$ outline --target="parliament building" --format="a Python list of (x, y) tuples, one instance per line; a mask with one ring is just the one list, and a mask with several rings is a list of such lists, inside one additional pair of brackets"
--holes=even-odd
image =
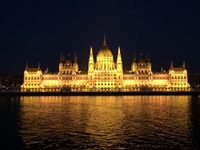
[(161, 70), (160, 72), (153, 72), (151, 62), (149, 57), (144, 59), (139, 59), (137, 60), (134, 56), (130, 71), (123, 72), (123, 64), (122, 60), (120, 47), (118, 47), (118, 51), (116, 63), (114, 60), (113, 55), (111, 51), (107, 46), (105, 37), (104, 39), (103, 46), (99, 51), (96, 57), (96, 62), (94, 58), (92, 47), (90, 48), (88, 64), (88, 68), (87, 72), (80, 72), (77, 57), (75, 55), (74, 60), (66, 59), (61, 55), (59, 66), (59, 71), (56, 73), (51, 73), (47, 71), (42, 71), (39, 64), (37, 68), (29, 67), (27, 63), (24, 72), (24, 81), (21, 88), (24, 92), (28, 91), (43, 92), (48, 92), (52, 91), (56, 92), (64, 91), (83, 92), (92, 91), (96, 92), (98, 91), (102, 92), (115, 91), (155, 91), (190, 91), (190, 86), (188, 82), (187, 70), (184, 61), (182, 67), (174, 67), (172, 61), (170, 67), (168, 71)]

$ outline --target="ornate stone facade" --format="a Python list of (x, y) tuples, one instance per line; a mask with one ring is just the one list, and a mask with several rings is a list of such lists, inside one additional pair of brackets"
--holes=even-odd
[(114, 60), (113, 55), (111, 51), (107, 46), (105, 38), (104, 39), (103, 47), (99, 50), (95, 63), (94, 59), (92, 47), (91, 46), (90, 51), (88, 65), (88, 71), (86, 74), (79, 70), (77, 56), (75, 56), (73, 61), (65, 58), (61, 55), (59, 66), (59, 72), (52, 74), (47, 71), (42, 72), (39, 64), (37, 68), (30, 68), (27, 63), (24, 73), (24, 82), (22, 86), (22, 91), (87, 91), (190, 91), (190, 86), (188, 82), (187, 71), (185, 63), (180, 67), (174, 67), (172, 63), (171, 64), (169, 71), (162, 70), (158, 73), (153, 73), (150, 58), (142, 59), (137, 60), (135, 55), (132, 63), (130, 71), (123, 72), (123, 66), (120, 47), (118, 47), (118, 51), (116, 63)]

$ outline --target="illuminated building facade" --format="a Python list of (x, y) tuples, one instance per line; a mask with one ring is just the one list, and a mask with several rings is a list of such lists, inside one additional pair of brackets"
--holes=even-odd
[(73, 61), (65, 58), (61, 55), (59, 66), (59, 73), (50, 74), (47, 70), (43, 72), (40, 68), (39, 63), (37, 68), (30, 68), (27, 63), (24, 73), (24, 82), (22, 86), (22, 91), (87, 91), (190, 91), (190, 86), (188, 82), (187, 70), (184, 61), (182, 67), (174, 67), (172, 62), (169, 70), (167, 71), (162, 70), (158, 73), (152, 72), (152, 68), (150, 58), (142, 59), (137, 60), (134, 56), (130, 71), (124, 73), (120, 47), (118, 47), (117, 59), (115, 63), (111, 50), (107, 46), (105, 38), (104, 37), (103, 47), (99, 51), (96, 57), (96, 63), (94, 60), (93, 51), (91, 46), (90, 51), (88, 65), (88, 72), (86, 73), (79, 71), (79, 67), (78, 63), (77, 56), (75, 56)]

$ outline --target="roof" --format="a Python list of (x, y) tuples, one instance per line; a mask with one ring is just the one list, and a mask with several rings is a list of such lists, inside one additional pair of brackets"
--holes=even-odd
[(104, 39), (103, 46), (98, 53), (98, 56), (113, 56), (111, 50), (107, 47), (106, 42), (105, 36)]

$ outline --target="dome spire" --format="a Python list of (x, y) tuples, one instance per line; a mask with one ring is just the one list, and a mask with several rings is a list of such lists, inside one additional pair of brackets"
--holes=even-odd
[(106, 46), (106, 37), (104, 33), (104, 39), (103, 46)]

